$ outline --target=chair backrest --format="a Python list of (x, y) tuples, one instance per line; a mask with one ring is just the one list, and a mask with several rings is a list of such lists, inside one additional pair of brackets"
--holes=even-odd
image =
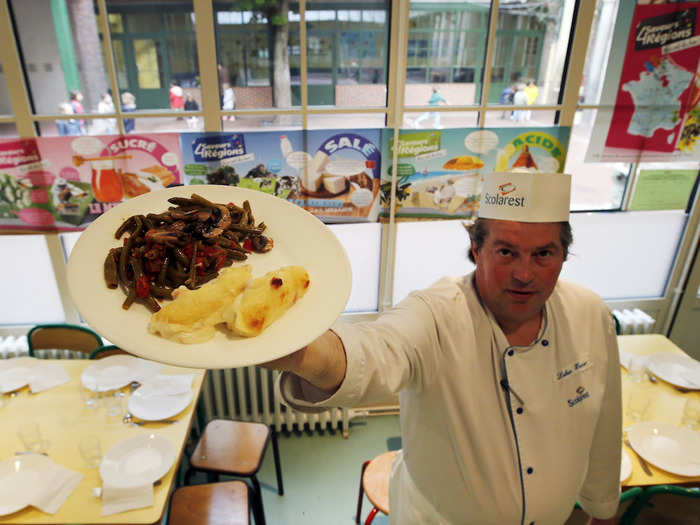
[(105, 345), (96, 349), (90, 354), (89, 359), (100, 359), (108, 356), (115, 355), (131, 355), (130, 353), (114, 345)]
[(35, 352), (42, 349), (59, 350), (65, 350), (87, 354), (84, 356), (87, 357), (92, 352), (104, 344), (100, 336), (89, 328), (77, 325), (65, 324), (46, 324), (34, 326), (27, 334), (28, 352), (31, 357), (43, 357)]

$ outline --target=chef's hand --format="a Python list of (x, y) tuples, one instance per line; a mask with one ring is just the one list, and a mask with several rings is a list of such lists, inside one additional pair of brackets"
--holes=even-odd
[(588, 525), (615, 525), (616, 522), (615, 518), (601, 519), (591, 517), (588, 523)]
[(345, 352), (341, 339), (333, 332), (328, 329), (325, 333), (305, 347), (291, 354), (259, 365), (264, 368), (288, 371), (304, 379), (316, 387), (327, 393), (332, 393), (336, 391), (344, 379), (346, 370), (346, 359)]

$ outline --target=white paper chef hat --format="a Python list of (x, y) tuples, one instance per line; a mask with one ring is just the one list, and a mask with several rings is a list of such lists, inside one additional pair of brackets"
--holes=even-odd
[(486, 218), (526, 222), (561, 222), (569, 220), (569, 212), (571, 181), (571, 175), (558, 173), (508, 172), (488, 173), (484, 175), (479, 212), (479, 217)]

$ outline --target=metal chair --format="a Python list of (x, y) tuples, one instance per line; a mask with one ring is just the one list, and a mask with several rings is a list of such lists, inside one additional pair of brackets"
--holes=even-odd
[(646, 506), (651, 506), (650, 501), (653, 496), (657, 494), (671, 494), (685, 497), (700, 498), (700, 487), (685, 487), (670, 485), (658, 485), (648, 487), (642, 491), (640, 488), (638, 498), (627, 508), (620, 520), (620, 525), (631, 525)]
[(365, 525), (370, 525), (379, 511), (389, 516), (389, 483), (392, 465), (397, 452), (394, 450), (382, 454), (369, 461), (365, 461), (362, 467), (358, 501), (355, 523), (360, 524), (361, 509), (363, 498), (363, 494), (366, 494), (373, 507), (365, 521)]
[(265, 521), (261, 489), (257, 477), (257, 473), (261, 465), (268, 442), (272, 442), (279, 496), (284, 494), (276, 431), (261, 423), (215, 419), (207, 423), (189, 461), (190, 465), (185, 474), (185, 485), (189, 485), (192, 474), (197, 471), (206, 472), (210, 481), (218, 481), (220, 474), (249, 478), (252, 484), (252, 509), (257, 525), (264, 525)]
[(133, 355), (128, 352), (114, 345), (105, 345), (96, 349), (90, 354), (89, 359), (101, 359), (113, 355)]
[[(89, 328), (80, 325), (64, 324), (41, 324), (33, 327), (27, 334), (28, 354), (32, 357), (60, 357), (88, 358), (93, 351), (104, 344), (100, 336)], [(43, 349), (45, 352), (36, 352)]]
[(168, 525), (249, 525), (249, 487), (242, 481), (225, 482), (181, 487), (173, 492), (169, 510)]

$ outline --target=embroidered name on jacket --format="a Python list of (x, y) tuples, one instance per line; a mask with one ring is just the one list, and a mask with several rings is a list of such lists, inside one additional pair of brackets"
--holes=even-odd
[(556, 377), (557, 381), (561, 380), (571, 375), (575, 372), (577, 372), (587, 368), (591, 366), (591, 362), (588, 360), (584, 360), (582, 361), (577, 361), (572, 365), (561, 370), (556, 373)]
[(579, 386), (576, 390), (577, 395), (573, 398), (567, 400), (569, 407), (573, 407), (579, 403), (590, 397), (590, 392), (587, 391), (583, 386)]

